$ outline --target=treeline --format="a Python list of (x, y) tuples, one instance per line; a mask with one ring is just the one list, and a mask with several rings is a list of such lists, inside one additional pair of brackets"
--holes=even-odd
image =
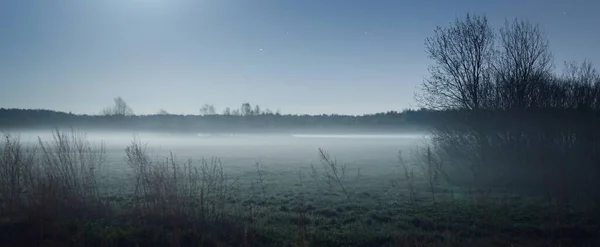
[[(169, 114), (164, 112), (150, 115), (119, 114), (118, 107), (112, 107), (113, 113), (98, 115), (79, 115), (49, 110), (13, 109), (0, 109), (0, 129), (6, 130), (15, 129), (40, 129), (70, 127), (81, 129), (140, 131), (189, 132), (232, 132), (255, 131), (271, 132), (306, 131), (376, 131), (412, 131), (423, 130), (439, 118), (440, 112), (423, 109), (415, 110), (407, 110), (400, 112), (392, 111), (381, 113), (357, 116), (341, 115), (298, 115), (256, 111), (261, 107), (255, 106), (252, 111), (240, 111), (240, 114), (223, 114), (183, 115)], [(133, 113), (130, 109), (119, 113)]]
[(464, 174), (465, 169), (470, 171), (468, 177), (480, 187), (498, 186), (541, 191), (564, 202), (576, 195), (600, 195), (595, 189), (600, 184), (595, 176), (600, 173), (600, 75), (591, 62), (566, 62), (562, 73), (555, 73), (553, 57), (547, 39), (539, 26), (522, 20), (507, 21), (499, 30), (492, 29), (485, 16), (469, 15), (458, 19), (448, 27), (436, 28), (434, 35), (426, 40), (426, 50), (433, 63), (430, 69), (431, 75), (422, 85), (422, 91), (419, 100), (430, 108), (454, 112), (434, 127), (434, 146), (440, 160), (450, 161), (457, 174)]

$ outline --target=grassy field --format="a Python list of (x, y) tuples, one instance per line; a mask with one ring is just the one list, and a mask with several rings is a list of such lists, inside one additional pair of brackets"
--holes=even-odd
[[(73, 134), (58, 133), (56, 140), (38, 144), (35, 151), (10, 136), (2, 143), (2, 205), (1, 246), (593, 246), (599, 242), (600, 211), (597, 203), (583, 200), (571, 201), (567, 204), (545, 196), (525, 195), (497, 188), (477, 188), (449, 183), (435, 161), (425, 153), (411, 153), (415, 140), (399, 144), (363, 146), (343, 141), (325, 143), (326, 151), (304, 143), (299, 146), (264, 141), (262, 147), (270, 153), (262, 153), (248, 146), (227, 157), (224, 150), (201, 149), (196, 153), (190, 148), (174, 148), (172, 154), (167, 152), (171, 147), (146, 147), (142, 141), (134, 141), (121, 150), (115, 146), (105, 149)], [(207, 158), (211, 152), (224, 159)], [(398, 140), (379, 141), (379, 143), (403, 142)]]

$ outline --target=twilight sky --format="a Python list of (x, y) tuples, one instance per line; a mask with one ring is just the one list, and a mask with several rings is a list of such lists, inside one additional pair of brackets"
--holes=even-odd
[(549, 38), (557, 69), (561, 69), (565, 60), (589, 60), (598, 66), (600, 62), (600, 0), (419, 0), (115, 0), (2, 0), (0, 4), (0, 108), (44, 108), (76, 113), (96, 114), (117, 96), (122, 96), (138, 114), (151, 114), (162, 108), (172, 113), (196, 113), (204, 103), (214, 104), (219, 112), (225, 107), (238, 107), (246, 101), (286, 113), (327, 113), (360, 114), (415, 107), (413, 95), (418, 86), (427, 75), (428, 60), (424, 51), (424, 39), (432, 34), (436, 25), (443, 25), (469, 12), (486, 14), (496, 28), (507, 18), (521, 17), (540, 24)]

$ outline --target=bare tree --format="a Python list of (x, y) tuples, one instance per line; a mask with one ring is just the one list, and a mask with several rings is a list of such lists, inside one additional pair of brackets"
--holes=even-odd
[(253, 115), (260, 115), (264, 112), (262, 112), (260, 107), (259, 105), (255, 105), (255, 107), (253, 111)]
[(252, 106), (250, 104), (246, 102), (247, 103), (243, 103), (240, 109), (241, 115), (246, 116), (254, 115), (253, 114)]
[(216, 115), (216, 110), (214, 106), (213, 105), (205, 104), (200, 108), (200, 114), (206, 116), (212, 115)]
[(562, 78), (564, 82), (570, 86), (567, 98), (571, 101), (567, 103), (569, 107), (580, 109), (600, 109), (600, 74), (594, 67), (592, 63), (586, 60), (580, 64), (573, 62), (565, 62), (565, 66)]
[(157, 114), (158, 115), (169, 115), (169, 113), (165, 110), (164, 109), (160, 109)]
[(114, 99), (114, 104), (113, 106), (109, 106), (103, 109), (102, 111), (102, 115), (109, 116), (130, 116), (134, 115), (134, 112), (128, 105), (121, 97), (118, 97)]
[(456, 19), (451, 27), (444, 28), (438, 27), (435, 31), (434, 36), (426, 39), (426, 51), (434, 63), (429, 69), (432, 76), (422, 83), (423, 93), (416, 98), (425, 106), (433, 108), (452, 108), (476, 110), (484, 107), (492, 88), (491, 83), (492, 61), (494, 54), (494, 34), (485, 16), (468, 15), (463, 19)]
[(499, 57), (495, 66), (499, 102), (503, 108), (521, 108), (536, 107), (543, 96), (540, 92), (542, 84), (550, 78), (551, 72), (553, 65), (553, 58), (549, 48), (549, 43), (546, 37), (539, 27), (526, 21), (516, 19), (512, 22), (506, 21), (504, 26), (500, 30), (500, 34)]
[(231, 109), (228, 107), (226, 107), (223, 112), (222, 114), (226, 116), (232, 115)]

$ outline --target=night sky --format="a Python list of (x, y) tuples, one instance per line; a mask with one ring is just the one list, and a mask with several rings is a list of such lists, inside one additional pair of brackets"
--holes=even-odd
[(204, 103), (214, 104), (219, 112), (226, 107), (238, 107), (245, 101), (285, 113), (324, 113), (361, 114), (417, 107), (413, 97), (418, 86), (428, 75), (427, 69), (431, 62), (426, 56), (424, 42), (438, 24), (443, 26), (467, 13), (486, 14), (495, 28), (516, 17), (539, 23), (549, 39), (557, 71), (561, 71), (564, 61), (582, 61), (586, 59), (600, 66), (600, 0), (464, 0), (460, 1), (294, 0), (87, 0), (39, 1), (27, 0), (2, 0), (0, 6), (0, 108), (41, 108), (77, 113), (97, 114), (117, 96), (123, 97), (138, 114), (152, 114), (163, 108), (172, 113), (196, 114)]

